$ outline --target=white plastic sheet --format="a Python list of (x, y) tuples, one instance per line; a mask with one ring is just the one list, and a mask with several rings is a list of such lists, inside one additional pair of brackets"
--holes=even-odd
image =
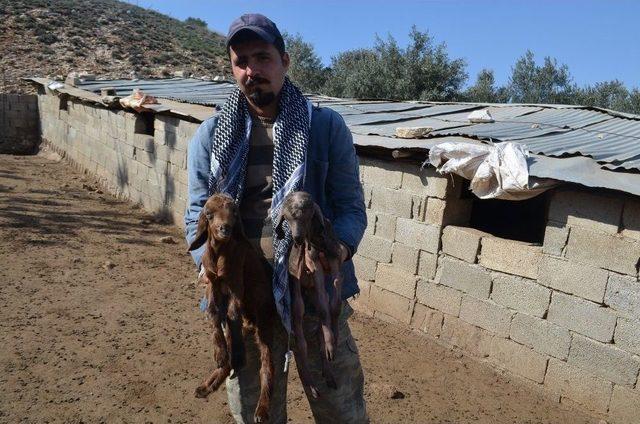
[(429, 162), (441, 173), (453, 173), (471, 181), (470, 188), (475, 195), (482, 199), (496, 198), (508, 200), (524, 200), (538, 195), (556, 184), (555, 180), (530, 178), (527, 163), (529, 152), (523, 145), (510, 142), (483, 144), (456, 142), (444, 142), (431, 147), (429, 154)]

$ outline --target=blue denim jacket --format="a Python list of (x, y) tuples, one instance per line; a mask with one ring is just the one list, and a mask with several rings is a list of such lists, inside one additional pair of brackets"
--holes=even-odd
[[(350, 131), (339, 114), (331, 109), (314, 107), (312, 113), (310, 136), (307, 152), (306, 170), (303, 183), (304, 190), (309, 192), (322, 209), (324, 215), (331, 220), (338, 238), (355, 254), (367, 224), (363, 193), (359, 180), (358, 162)], [(208, 197), (208, 185), (211, 163), (211, 151), (213, 136), (217, 118), (213, 117), (203, 122), (189, 143), (188, 152), (188, 204), (184, 218), (187, 243), (191, 242), (195, 237), (199, 214)], [(344, 300), (359, 293), (352, 260), (348, 260), (343, 265), (342, 271), (344, 276), (342, 295)], [(204, 247), (192, 252), (192, 256), (199, 269)]]

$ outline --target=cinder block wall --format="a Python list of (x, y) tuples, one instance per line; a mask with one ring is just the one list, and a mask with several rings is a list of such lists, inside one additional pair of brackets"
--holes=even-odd
[(420, 171), (418, 165), (393, 163), (361, 158), (361, 178), (365, 192), (369, 225), (355, 260), (362, 293), (355, 303), (360, 310), (385, 320), (400, 322), (447, 346), (459, 348), (480, 360), (519, 376), (558, 401), (577, 404), (616, 423), (640, 423), (640, 283), (638, 279), (638, 262), (640, 258), (640, 198), (580, 191), (558, 191), (551, 197), (548, 224), (542, 246), (502, 239), (464, 226), (470, 215), (470, 204), (459, 197), (461, 184), (457, 178), (439, 176), (431, 169)]
[[(516, 375), (558, 401), (579, 405), (616, 423), (640, 423), (640, 285), (637, 266), (640, 259), (640, 198), (580, 191), (561, 191), (552, 196), (543, 246), (506, 240), (466, 227), (470, 216), (471, 200), (460, 198), (461, 179), (437, 175), (431, 167), (420, 172), (418, 165), (361, 158), (361, 177), (366, 199), (369, 226), (354, 259), (362, 293), (353, 304), (360, 310), (387, 321), (399, 322), (447, 346), (458, 348), (479, 360)], [(171, 215), (180, 226), (187, 196), (186, 153), (188, 141), (199, 125), (165, 115), (154, 115), (154, 137), (135, 133), (141, 123), (139, 114), (110, 110), (68, 99), (63, 110), (57, 96), (38, 95), (43, 139), (77, 166), (99, 177), (113, 192), (142, 204), (147, 210)]]
[[(77, 167), (99, 178), (103, 184), (115, 194), (140, 204), (147, 210), (166, 217), (171, 217), (175, 223), (181, 226), (187, 195), (186, 153), (188, 142), (200, 124), (185, 121), (172, 116), (160, 114), (152, 115), (147, 123), (141, 114), (109, 109), (71, 99), (63, 100), (54, 95), (40, 94), (38, 100), (43, 141), (70, 160)], [(143, 134), (150, 131), (153, 126), (153, 135)]]
[(39, 132), (38, 104), (36, 95), (13, 94), (0, 94), (0, 153), (21, 154), (32, 154), (36, 152), (40, 141)]

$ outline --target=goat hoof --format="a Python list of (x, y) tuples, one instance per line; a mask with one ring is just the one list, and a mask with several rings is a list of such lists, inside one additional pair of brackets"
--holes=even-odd
[(211, 391), (205, 384), (198, 386), (195, 391), (195, 396), (198, 398), (206, 398), (211, 392)]
[(264, 423), (268, 422), (269, 417), (268, 414), (268, 409), (267, 407), (259, 404), (255, 412), (254, 419), (255, 423)]
[(334, 359), (334, 351), (332, 348), (328, 347), (325, 352), (327, 360), (329, 361), (333, 361)]
[(314, 399), (318, 399), (320, 395), (319, 392), (317, 388), (313, 386), (310, 386), (309, 389), (309, 391)]

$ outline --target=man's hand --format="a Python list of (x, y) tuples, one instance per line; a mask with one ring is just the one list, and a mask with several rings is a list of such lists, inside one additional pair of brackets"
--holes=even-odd
[(344, 262), (349, 258), (350, 254), (350, 250), (346, 247), (344, 243), (340, 242), (339, 241), (340, 251), (340, 256), (341, 262)]

